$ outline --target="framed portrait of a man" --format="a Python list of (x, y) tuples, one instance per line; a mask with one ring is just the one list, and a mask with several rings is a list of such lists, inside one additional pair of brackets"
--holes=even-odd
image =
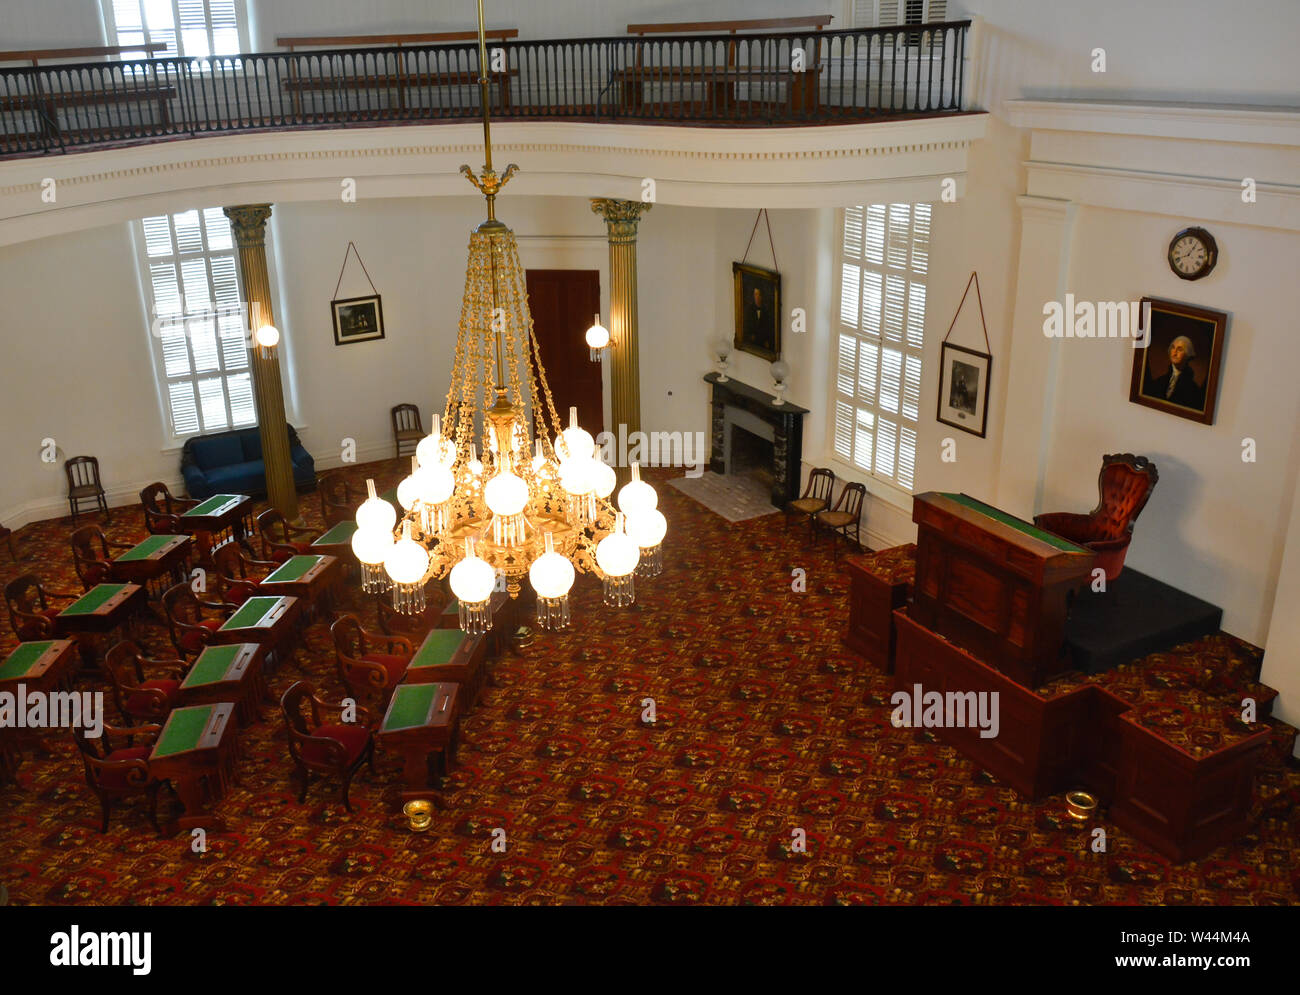
[[(1205, 424), (1213, 424), (1220, 376), (1227, 317), (1226, 313), (1153, 298), (1142, 298), (1140, 338), (1148, 342), (1144, 348), (1134, 349), (1129, 401)], [(1150, 325), (1147, 338), (1148, 312)]]
[(376, 294), (371, 296), (336, 300), (331, 302), (336, 345), (340, 345), (385, 338), (380, 295)]
[(989, 381), (992, 355), (945, 342), (942, 345), (937, 421), (982, 437), (986, 435)]
[(780, 273), (744, 263), (733, 263), (733, 275), (735, 299), (735, 348), (771, 361), (780, 360), (782, 346), (780, 313)]

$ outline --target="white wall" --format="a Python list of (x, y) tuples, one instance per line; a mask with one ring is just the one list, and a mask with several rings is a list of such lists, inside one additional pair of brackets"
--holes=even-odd
[[(1294, 261), (1300, 257), (1300, 234), (1270, 229), (1215, 225), (1222, 260), (1210, 276), (1192, 284), (1174, 277), (1165, 260), (1165, 247), (1182, 223), (1166, 217), (1084, 207), (1075, 222), (1068, 289), (1080, 300), (1134, 300), (1150, 295), (1229, 312), (1215, 425), (1207, 426), (1128, 402), (1133, 349), (1128, 341), (1116, 339), (1063, 339), (1054, 428), (1045, 483), (1045, 509), (1088, 511), (1095, 503), (1097, 466), (1103, 452), (1127, 451), (1147, 455), (1157, 464), (1161, 480), (1136, 526), (1128, 563), (1225, 608), (1224, 629), (1259, 644), (1266, 636), (1300, 454), (1300, 399), (1291, 362), (1296, 297), (1280, 291), (1294, 282)], [(1242, 439), (1256, 440), (1258, 462), (1242, 462)]]

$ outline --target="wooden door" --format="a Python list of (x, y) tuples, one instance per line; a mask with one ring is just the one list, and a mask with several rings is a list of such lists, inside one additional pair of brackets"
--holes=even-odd
[(563, 428), (568, 427), (569, 407), (577, 406), (580, 426), (595, 436), (604, 430), (602, 364), (591, 361), (585, 335), (600, 307), (599, 270), (544, 270), (528, 269), (526, 273), (527, 292), (541, 358)]

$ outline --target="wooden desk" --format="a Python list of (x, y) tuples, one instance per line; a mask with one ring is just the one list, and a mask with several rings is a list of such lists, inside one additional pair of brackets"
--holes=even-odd
[(1037, 688), (1072, 665), (1064, 646), (1064, 627), (1072, 592), (1088, 582), (1096, 557), (1091, 551), (965, 495), (930, 492), (915, 496), (913, 519), (918, 525), (913, 619), (922, 626), (943, 635), (1027, 688)]
[(245, 727), (260, 718), (259, 704), (269, 693), (262, 675), (262, 662), (264, 654), (261, 646), (255, 643), (232, 643), (223, 645), (211, 645), (205, 648), (194, 663), (179, 689), (179, 706), (233, 702), (236, 706), (236, 716)]
[(486, 679), (486, 639), (482, 636), (470, 636), (458, 629), (433, 629), (426, 636), (414, 654), (407, 668), (404, 679), (404, 684), (422, 684), (444, 682), (460, 684), (462, 689), (462, 708), (467, 711), (473, 708)]
[[(492, 627), (486, 635), (488, 655), (495, 658), (501, 655), (508, 646), (517, 626), (517, 599), (511, 599), (508, 593), (501, 591), (494, 591), (490, 596)], [(437, 628), (445, 630), (449, 629), (460, 630), (459, 609), (458, 599), (453, 595), (444, 606), (438, 618)]]
[(438, 774), (445, 773), (455, 756), (459, 712), (457, 683), (400, 684), (395, 690), (376, 737), (383, 747), (401, 753), (404, 759), (403, 779), (407, 790), (403, 794), (403, 801), (414, 798), (427, 798)]
[(282, 657), (291, 653), (296, 642), (297, 622), (301, 612), (302, 600), (291, 596), (259, 596), (248, 599), (213, 635), (212, 643), (219, 645), (250, 642), (260, 644), (268, 658), (273, 658), (277, 667)]
[(147, 599), (144, 587), (128, 583), (107, 583), (97, 585), (58, 614), (53, 620), (56, 636), (63, 638), (76, 634), (98, 635), (111, 632), (128, 621), (137, 612), (145, 606)]
[(189, 535), (152, 535), (112, 561), (109, 568), (113, 581), (139, 584), (145, 587), (151, 596), (160, 597), (166, 587), (185, 580), (185, 569), (193, 541)]
[(244, 495), (219, 494), (208, 498), (179, 516), (180, 523), (194, 535), (200, 537), (199, 548), (200, 559), (205, 562), (210, 561), (212, 550), (230, 541), (237, 541), (251, 552), (247, 542), (247, 536), (252, 530), (251, 520), (254, 502), (251, 497)]
[(173, 709), (163, 727), (148, 760), (151, 775), (157, 778), (170, 780), (184, 804), (184, 815), (167, 825), (167, 832), (172, 835), (179, 829), (203, 828), (215, 832), (224, 832), (225, 823), (211, 811), (237, 777), (238, 742), (232, 718), (235, 708), (233, 703), (226, 702)]
[[(20, 684), (26, 693), (49, 693), (61, 688), (70, 688), (72, 679), (79, 668), (80, 658), (76, 641), (67, 639), (20, 643), (0, 664), (0, 694), (7, 693), (17, 696)], [(31, 745), (45, 752), (54, 752), (48, 741), (54, 730), (17, 728), (12, 726), (0, 726), (0, 752), (9, 759), (0, 762), (0, 783), (16, 777), (21, 747)]]
[(18, 683), (24, 684), (29, 691), (47, 692), (66, 685), (75, 672), (77, 666), (76, 641), (69, 639), (20, 643), (0, 664), (0, 692), (13, 691)]
[(313, 611), (319, 601), (323, 599), (328, 607), (341, 583), (343, 574), (341, 561), (335, 557), (327, 555), (296, 555), (291, 557), (258, 584), (259, 591), (268, 595), (289, 595), (303, 600), (306, 606)]
[(310, 545), (313, 553), (332, 556), (340, 560), (347, 570), (354, 572), (359, 565), (350, 543), (358, 527), (357, 522), (349, 520), (337, 523)]

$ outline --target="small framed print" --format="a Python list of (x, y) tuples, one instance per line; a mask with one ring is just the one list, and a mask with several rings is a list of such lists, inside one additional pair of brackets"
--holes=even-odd
[[(1129, 398), (1131, 402), (1204, 424), (1213, 424), (1220, 376), (1227, 317), (1226, 313), (1144, 296), (1140, 331), (1149, 344), (1134, 351)], [(1149, 309), (1150, 333), (1147, 339), (1145, 323)]]
[(337, 300), (331, 301), (334, 331), (336, 346), (385, 338), (381, 301), (380, 296), (376, 294), (371, 296)]
[(937, 418), (940, 422), (981, 437), (985, 436), (986, 432), (991, 355), (944, 342), (942, 346), (940, 383)]

